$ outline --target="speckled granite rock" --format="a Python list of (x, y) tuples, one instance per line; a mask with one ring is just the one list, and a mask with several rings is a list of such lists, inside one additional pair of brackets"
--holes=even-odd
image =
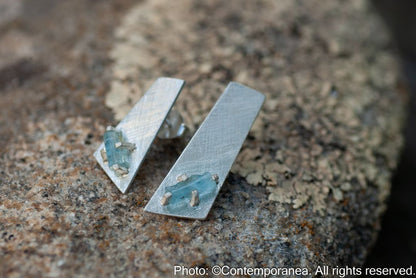
[[(209, 267), (219, 263), (233, 266), (306, 267), (313, 271), (317, 265), (360, 266), (376, 237), (390, 188), (390, 180), (402, 142), (400, 131), (404, 111), (398, 84), (397, 69), (384, 30), (364, 1), (213, 1), (116, 1), (14, 1), (0, 0), (9, 13), (1, 13), (0, 26), (0, 197), (0, 276), (66, 277), (73, 276), (172, 276), (174, 265)], [(122, 196), (94, 160), (92, 154), (101, 141), (105, 126), (117, 123), (158, 76), (170, 76), (188, 81), (176, 104), (193, 130), (200, 124), (229, 81), (238, 81), (266, 94), (267, 100), (207, 220), (203, 221), (184, 220), (144, 213), (143, 208), (185, 145), (179, 140), (155, 143), (128, 194)]]

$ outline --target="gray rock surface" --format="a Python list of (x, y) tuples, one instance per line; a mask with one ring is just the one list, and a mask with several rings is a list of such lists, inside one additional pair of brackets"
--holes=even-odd
[[(175, 265), (208, 267), (225, 264), (232, 266), (307, 267), (312, 273), (318, 265), (358, 266), (362, 264), (377, 235), (390, 190), (390, 179), (402, 144), (401, 127), (403, 121), (405, 93), (398, 82), (397, 69), (386, 33), (365, 1), (184, 1), (71, 1), (0, 1), (0, 5), (9, 12), (0, 15), (0, 276), (84, 276), (171, 276)], [(186, 144), (180, 140), (155, 142), (127, 195), (120, 194), (95, 161), (92, 154), (101, 142), (105, 126), (116, 124), (158, 76), (171, 76), (186, 80), (187, 84), (176, 105), (193, 131), (199, 126), (229, 81), (240, 82), (266, 94), (267, 100), (207, 220), (203, 221), (184, 220), (145, 213), (143, 208)]]

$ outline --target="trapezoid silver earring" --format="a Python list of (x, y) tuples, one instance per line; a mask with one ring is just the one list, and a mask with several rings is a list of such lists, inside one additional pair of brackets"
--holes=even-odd
[(265, 98), (263, 94), (238, 83), (231, 82), (194, 135), (180, 156), (146, 206), (144, 211), (184, 218), (202, 219), (206, 218), (232, 166), (249, 131), (260, 110)]
[(171, 110), (184, 84), (184, 80), (163, 77), (157, 79), (139, 101), (125, 117), (116, 127), (108, 127), (104, 134), (104, 141), (93, 154), (99, 164), (121, 192), (125, 193), (128, 189), (137, 173), (148, 151), (156, 136), (163, 139), (169, 139), (179, 137), (184, 135), (187, 129), (180, 114), (175, 110)]

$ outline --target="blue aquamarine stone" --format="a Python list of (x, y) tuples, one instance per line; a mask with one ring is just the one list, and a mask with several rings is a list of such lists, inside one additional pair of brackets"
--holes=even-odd
[(212, 178), (212, 174), (208, 173), (204, 173), (203, 175), (194, 175), (190, 176), (187, 180), (179, 182), (172, 186), (167, 187), (165, 190), (165, 194), (169, 192), (172, 194), (166, 207), (167, 211), (179, 213), (182, 210), (196, 209), (199, 206), (192, 207), (190, 204), (191, 199), (192, 191), (197, 190), (199, 195), (199, 200), (200, 204), (209, 199), (214, 198), (217, 190), (217, 182)]
[(123, 143), (123, 137), (121, 131), (113, 129), (109, 129), (104, 134), (104, 143), (107, 156), (108, 164), (110, 168), (116, 164), (129, 170), (130, 162), (130, 157), (131, 151), (127, 148), (122, 146), (117, 148), (116, 143)]

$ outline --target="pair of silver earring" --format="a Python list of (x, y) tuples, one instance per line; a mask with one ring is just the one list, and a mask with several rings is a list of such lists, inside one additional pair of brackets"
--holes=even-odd
[[(185, 218), (200, 219), (206, 218), (233, 164), (250, 129), (260, 110), (265, 98), (263, 94), (238, 83), (231, 82), (227, 87), (204, 121), (195, 133), (180, 156), (146, 206), (144, 211)], [(109, 126), (104, 135), (104, 143), (100, 145), (94, 155), (100, 165), (122, 193), (127, 191), (156, 136), (164, 138), (173, 138), (184, 134), (186, 128), (179, 114), (172, 107), (184, 84), (183, 80), (171, 78), (159, 78), (119, 124), (114, 128)]]

